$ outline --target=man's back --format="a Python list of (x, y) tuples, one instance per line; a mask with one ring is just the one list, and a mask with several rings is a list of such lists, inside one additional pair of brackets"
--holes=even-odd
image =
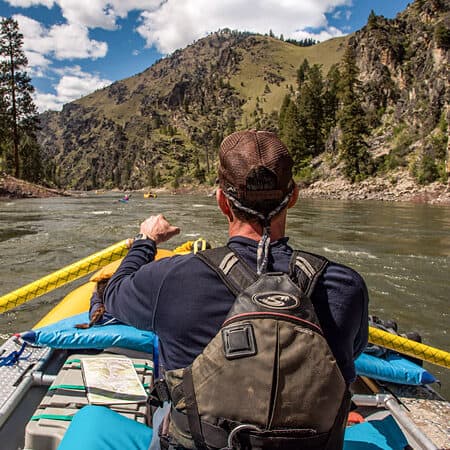
[[(143, 254), (151, 255), (152, 251), (142, 247), (152, 245), (150, 240), (133, 247), (127, 257), (127, 265), (122, 265), (109, 284), (106, 297), (106, 309), (115, 316), (136, 327), (156, 331), (161, 341), (161, 358), (165, 368), (170, 370), (188, 366), (217, 333), (234, 301), (234, 297), (215, 272), (194, 255), (190, 255), (161, 260), (142, 266)], [(331, 262), (319, 280), (312, 296), (313, 303), (324, 333), (347, 383), (351, 382), (355, 376), (353, 360), (365, 347), (367, 340), (367, 291), (363, 279), (350, 268)], [(268, 271), (288, 272), (292, 250), (287, 244), (287, 237), (271, 243)], [(233, 248), (252, 269), (256, 268), (257, 241), (242, 237), (232, 237), (228, 245)]]

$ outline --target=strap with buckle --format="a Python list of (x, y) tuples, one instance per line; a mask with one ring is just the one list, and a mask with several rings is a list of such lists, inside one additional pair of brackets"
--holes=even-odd
[(171, 400), (170, 393), (169, 389), (165, 380), (163, 379), (158, 379), (153, 385), (151, 390), (147, 401), (151, 406), (162, 407), (164, 403)]

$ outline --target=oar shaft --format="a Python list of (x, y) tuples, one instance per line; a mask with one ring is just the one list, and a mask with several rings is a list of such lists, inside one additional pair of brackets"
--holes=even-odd
[(16, 307), (32, 299), (47, 293), (67, 283), (77, 279), (98, 269), (124, 256), (128, 250), (125, 244), (126, 239), (109, 247), (65, 267), (29, 284), (1, 297), (0, 298), (0, 314)]
[(450, 353), (421, 343), (410, 340), (405, 338), (373, 327), (369, 327), (369, 341), (373, 344), (379, 345), (406, 355), (410, 356), (438, 365), (448, 368), (450, 368)]

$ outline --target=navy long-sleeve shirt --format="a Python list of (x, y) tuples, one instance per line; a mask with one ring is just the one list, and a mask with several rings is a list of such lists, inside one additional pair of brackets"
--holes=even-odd
[[(137, 328), (154, 331), (159, 336), (161, 361), (166, 370), (170, 370), (188, 366), (198, 356), (217, 333), (234, 301), (234, 297), (215, 272), (193, 254), (175, 256), (155, 261), (156, 247), (152, 240), (137, 240), (106, 287), (104, 295), (106, 310), (119, 320)], [(365, 349), (368, 337), (368, 295), (365, 283), (361, 276), (351, 268), (331, 261), (320, 277), (311, 298), (325, 336), (347, 383), (355, 379), (354, 359)], [(287, 272), (292, 251), (287, 237), (271, 243), (268, 271)], [(256, 272), (256, 258), (257, 242), (243, 237), (232, 237), (228, 243)]]

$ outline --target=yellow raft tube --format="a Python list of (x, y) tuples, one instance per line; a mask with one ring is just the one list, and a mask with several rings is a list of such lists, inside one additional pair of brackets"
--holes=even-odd
[[(91, 276), (88, 282), (73, 290), (66, 296), (46, 315), (33, 327), (35, 329), (50, 325), (66, 318), (88, 311), (90, 304), (90, 299), (95, 289), (97, 281), (110, 278), (119, 266), (123, 258), (121, 258), (107, 265)], [(207, 241), (200, 239), (196, 241), (188, 241), (178, 247), (174, 250), (158, 249), (155, 259), (160, 259), (172, 256), (178, 254), (186, 254), (192, 251), (196, 252), (197, 248), (197, 243), (202, 243)]]

